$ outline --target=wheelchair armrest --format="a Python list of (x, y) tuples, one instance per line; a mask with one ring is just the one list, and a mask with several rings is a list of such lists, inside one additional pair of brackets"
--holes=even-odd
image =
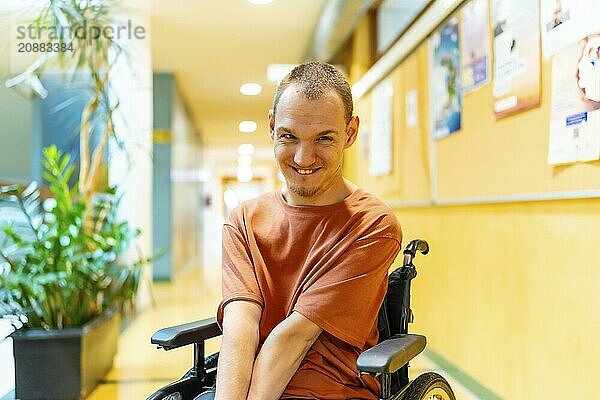
[(214, 317), (206, 319), (161, 329), (154, 334), (151, 339), (151, 343), (163, 348), (169, 350), (195, 343), (221, 335), (222, 333)]
[(393, 373), (409, 362), (413, 358), (421, 352), (422, 352), (426, 345), (426, 339), (424, 336), (412, 334), (398, 334), (376, 345), (360, 354), (357, 360), (357, 367), (360, 372), (379, 373)]

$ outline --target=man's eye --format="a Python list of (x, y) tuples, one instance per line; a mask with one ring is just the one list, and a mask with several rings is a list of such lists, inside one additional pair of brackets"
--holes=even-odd
[(284, 134), (279, 137), (282, 139), (291, 140), (295, 139), (295, 136), (291, 134)]
[(329, 142), (333, 140), (333, 138), (329, 136), (322, 136), (317, 140), (322, 141)]

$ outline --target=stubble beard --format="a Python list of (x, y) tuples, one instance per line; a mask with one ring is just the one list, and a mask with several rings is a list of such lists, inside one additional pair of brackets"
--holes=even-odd
[(309, 187), (309, 188), (296, 185), (291, 184), (293, 185), (288, 185), (288, 189), (295, 194), (301, 197), (305, 198), (309, 198), (314, 196), (320, 191), (320, 187)]

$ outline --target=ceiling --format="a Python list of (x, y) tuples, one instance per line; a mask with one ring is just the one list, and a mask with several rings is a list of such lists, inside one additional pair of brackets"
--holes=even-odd
[[(152, 0), (152, 47), (153, 67), (155, 72), (174, 72), (179, 89), (205, 144), (211, 146), (251, 143), (258, 145), (268, 145), (267, 113), (271, 106), (275, 85), (267, 80), (266, 72), (268, 64), (275, 63), (289, 64), (302, 62), (307, 50), (326, 0), (277, 0), (265, 5), (254, 5), (245, 0), (183, 0), (172, 2), (165, 0)], [(246, 82), (256, 82), (263, 86), (263, 92), (257, 96), (240, 95), (239, 86)], [(243, 120), (255, 120), (258, 125), (257, 131), (251, 134), (239, 133), (237, 124)]]

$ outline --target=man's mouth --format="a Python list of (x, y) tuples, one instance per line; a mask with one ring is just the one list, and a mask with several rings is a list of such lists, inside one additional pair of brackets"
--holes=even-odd
[(292, 167), (295, 171), (301, 175), (310, 175), (320, 170), (320, 168), (306, 169)]

